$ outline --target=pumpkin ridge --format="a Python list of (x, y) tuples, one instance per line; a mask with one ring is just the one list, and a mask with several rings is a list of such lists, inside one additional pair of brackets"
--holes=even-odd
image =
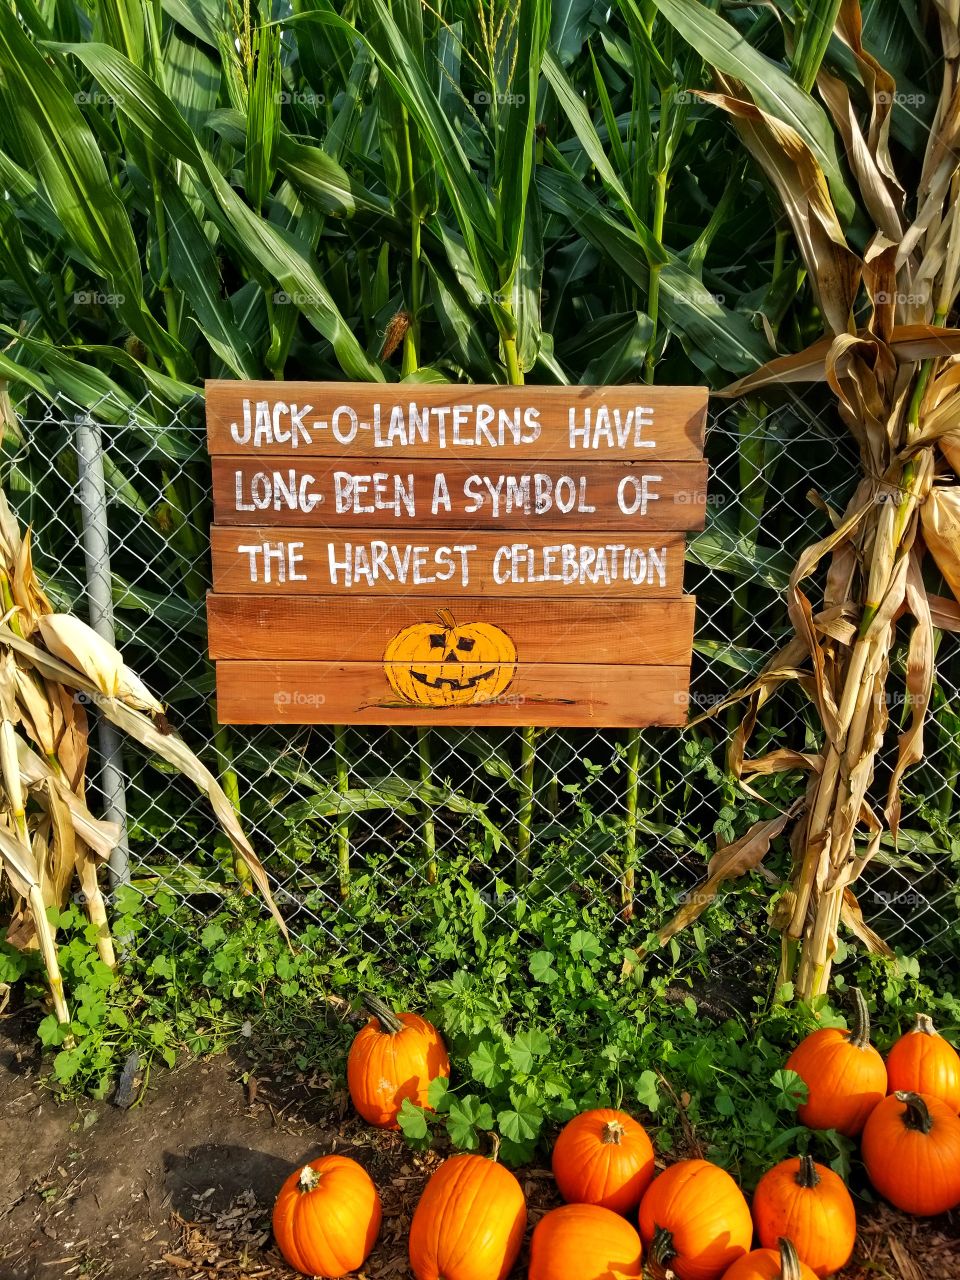
[(468, 1209), (458, 1202), (456, 1207), (459, 1214), (474, 1227), (472, 1234), (467, 1237), (462, 1230), (458, 1231), (457, 1245), (461, 1247), (459, 1253), (444, 1260), (453, 1272), (477, 1248), (482, 1232), (489, 1232), (490, 1224), (483, 1213), (476, 1212), (476, 1202), (482, 1193), (485, 1170), (471, 1163), (463, 1167), (463, 1177), (459, 1177), (460, 1194), (465, 1197), (468, 1191), (471, 1197)]

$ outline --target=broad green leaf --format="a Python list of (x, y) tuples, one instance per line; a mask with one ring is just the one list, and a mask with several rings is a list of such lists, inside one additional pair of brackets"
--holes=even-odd
[(425, 1139), (429, 1133), (428, 1123), (423, 1109), (414, 1104), (409, 1098), (404, 1098), (397, 1116), (397, 1121), (406, 1138), (415, 1142)]
[(495, 1088), (505, 1077), (502, 1047), (492, 1041), (484, 1039), (468, 1057), (472, 1077), (488, 1088)]
[(648, 1069), (641, 1073), (635, 1084), (635, 1096), (639, 1105), (654, 1113), (658, 1111), (660, 1103), (657, 1073)]
[(112, 100), (118, 112), (131, 121), (156, 149), (190, 164), (199, 164), (201, 148), (192, 130), (174, 103), (154, 80), (117, 50), (105, 44), (83, 43), (49, 46), (58, 52), (73, 55), (88, 69)]
[(533, 1070), (536, 1060), (550, 1051), (550, 1041), (546, 1034), (536, 1029), (517, 1032), (507, 1047), (507, 1054), (515, 1071), (522, 1074), (530, 1074)]
[(463, 1150), (477, 1150), (480, 1145), (480, 1132), (490, 1132), (494, 1125), (494, 1116), (490, 1105), (474, 1095), (468, 1095), (451, 1103), (448, 1113), (447, 1128), (450, 1139), (454, 1146)]
[(168, 182), (162, 195), (166, 213), (169, 265), (172, 282), (196, 317), (199, 327), (212, 347), (236, 377), (254, 379), (260, 374), (258, 362), (235, 322), (228, 305), (221, 296), (221, 284), (215, 255), (207, 239), (202, 225), (178, 185)]
[(539, 951), (531, 954), (529, 961), (530, 970), (534, 980), (545, 984), (549, 984), (557, 980), (558, 975), (553, 967), (554, 956), (552, 952), (546, 951)]
[(562, 65), (567, 66), (578, 56), (590, 32), (592, 24), (590, 20), (594, 9), (594, 0), (555, 0), (552, 8), (550, 34), (550, 44)]
[(201, 40), (215, 47), (217, 43), (217, 33), (223, 29), (224, 6), (220, 0), (161, 0), (163, 9), (189, 32)]
[(797, 130), (814, 153), (828, 181), (836, 210), (842, 222), (848, 223), (855, 214), (855, 201), (847, 187), (838, 157), (833, 127), (825, 111), (776, 63), (752, 47), (734, 26), (698, 0), (653, 0), (660, 12), (692, 47), (713, 67), (744, 84), (758, 107)]
[(170, 99), (174, 102), (189, 127), (198, 135), (204, 127), (207, 116), (216, 106), (220, 96), (221, 80), (221, 67), (204, 44), (181, 33), (175, 26), (167, 36), (163, 53), (163, 86)]
[(513, 1142), (519, 1143), (533, 1141), (539, 1136), (543, 1123), (543, 1112), (531, 1098), (520, 1097), (515, 1100), (514, 1108), (500, 1111), (497, 1116), (497, 1125), (503, 1136)]
[[(535, 125), (537, 121), (538, 88), (548, 32), (550, 10), (548, 0), (526, 0), (519, 5), (516, 27), (517, 47), (505, 103), (498, 109), (496, 160), (497, 203), (498, 227), (502, 240), (500, 279), (505, 287), (512, 283), (520, 260), (527, 221), (526, 215), (533, 170)], [(526, 255), (529, 267), (536, 269), (541, 247), (528, 245)], [(533, 350), (527, 367), (531, 367), (536, 354)]]
[[(722, 379), (721, 370), (750, 372), (773, 355), (765, 339), (750, 324), (746, 317), (723, 307), (679, 259), (669, 258), (661, 273), (661, 314), (680, 339), (692, 361), (718, 381)], [(648, 283), (648, 266), (630, 229), (615, 219), (578, 180), (556, 169), (539, 169), (538, 186), (544, 206), (564, 218), (644, 290)]]

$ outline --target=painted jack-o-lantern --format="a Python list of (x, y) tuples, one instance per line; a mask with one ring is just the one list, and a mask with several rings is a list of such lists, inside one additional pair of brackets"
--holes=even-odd
[(436, 707), (471, 705), (491, 701), (506, 690), (515, 675), (517, 653), (513, 642), (505, 632), (491, 624), (478, 622), (458, 625), (448, 610), (442, 609), (437, 611), (441, 623), (419, 623), (403, 629), (389, 643), (384, 654), (385, 671), (392, 688), (405, 702)]

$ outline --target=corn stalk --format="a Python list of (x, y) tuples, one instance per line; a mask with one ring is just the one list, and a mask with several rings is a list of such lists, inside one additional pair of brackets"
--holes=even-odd
[[(943, 56), (940, 96), (919, 179), (909, 197), (894, 168), (889, 119), (897, 98), (894, 78), (864, 49), (858, 0), (843, 0), (836, 13), (834, 35), (852, 58), (867, 98), (867, 113), (858, 112), (855, 95), (840, 71), (821, 66), (815, 81), (857, 185), (857, 196), (874, 229), (860, 253), (848, 243), (840, 208), (851, 198), (830, 166), (833, 139), (824, 143), (825, 115), (812, 98), (798, 99), (803, 109), (790, 121), (777, 114), (770, 89), (785, 91), (783, 73), (740, 59), (746, 75), (739, 79), (723, 46), (725, 22), (692, 2), (656, 0), (663, 13), (713, 64), (718, 91), (699, 95), (731, 115), (745, 145), (771, 182), (790, 220), (824, 322), (825, 336), (798, 354), (780, 356), (725, 390), (732, 397), (791, 382), (827, 384), (835, 396), (840, 418), (859, 446), (863, 475), (845, 511), (830, 511), (833, 531), (803, 552), (791, 576), (787, 603), (796, 635), (753, 682), (722, 705), (746, 698), (749, 707), (731, 743), (730, 765), (748, 790), (754, 777), (800, 768), (809, 775), (802, 811), (792, 831), (793, 869), (776, 917), (783, 936), (780, 981), (796, 980), (797, 994), (807, 999), (826, 991), (842, 921), (869, 943), (852, 888), (877, 851), (884, 832), (898, 833), (902, 776), (923, 758), (923, 731), (934, 679), (934, 627), (922, 563), (928, 548), (948, 585), (960, 600), (960, 540), (956, 480), (960, 329), (948, 327), (960, 288), (960, 163), (960, 15), (955, 4), (937, 3)], [(782, 687), (797, 684), (815, 705), (824, 735), (817, 755), (781, 747), (756, 760), (746, 756), (760, 708)], [(884, 795), (878, 804), (870, 794), (888, 731), (888, 705), (896, 647), (906, 632), (906, 693), (909, 718), (900, 732)], [(812, 601), (808, 581), (824, 567), (827, 581), (819, 603)], [(960, 628), (956, 613), (940, 608), (938, 624)]]
[(88, 730), (86, 706), (90, 704), (141, 744), (191, 779), (209, 800), (236, 853), (256, 883), (281, 929), (286, 931), (272, 899), (264, 871), (239, 825), (234, 808), (213, 776), (168, 725), (162, 706), (124, 661), (121, 654), (78, 618), (54, 611), (33, 570), (29, 533), (23, 537), (0, 489), (0, 590), (3, 600), (0, 639), (0, 872), (5, 872), (14, 895), (14, 910), (7, 940), (22, 949), (40, 949), (46, 970), (54, 1011), (60, 1023), (69, 1023), (69, 1009), (57, 958), (56, 935), (47, 911), (65, 906), (75, 881), (79, 882), (101, 959), (112, 968), (115, 958), (97, 871), (107, 860), (120, 835), (118, 825), (98, 820), (84, 801)]

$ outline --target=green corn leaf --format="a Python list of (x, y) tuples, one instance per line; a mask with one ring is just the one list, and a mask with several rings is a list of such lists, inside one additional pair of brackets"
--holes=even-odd
[(752, 47), (735, 27), (698, 0), (653, 0), (660, 12), (690, 45), (713, 67), (744, 84), (758, 107), (797, 130), (814, 153), (827, 179), (838, 215), (843, 223), (849, 222), (856, 210), (854, 199), (847, 187), (838, 157), (834, 132), (827, 114), (781, 67)]
[(337, 26), (364, 41), (377, 59), (381, 74), (387, 77), (418, 127), (424, 142), (431, 152), (484, 289), (490, 296), (496, 292), (498, 281), (491, 254), (496, 255), (499, 242), (496, 221), (491, 201), (476, 175), (452, 123), (443, 112), (436, 94), (424, 75), (384, 0), (364, 0), (381, 27), (385, 53), (381, 58), (372, 43), (335, 14), (320, 12), (305, 13), (298, 17)]
[(277, 27), (256, 27), (253, 36), (253, 64), (252, 81), (248, 87), (248, 108), (246, 120), (245, 175), (245, 189), (247, 197), (258, 212), (262, 210), (273, 182), (280, 128), (280, 96), (281, 88), (280, 35)]
[(187, 31), (200, 40), (216, 48), (218, 35), (224, 28), (224, 5), (215, 0), (161, 0), (163, 10)]
[(55, 70), (26, 35), (10, 8), (0, 5), (0, 104), (7, 110), (21, 140), (22, 154), (31, 157), (48, 199), (68, 236), (101, 276), (107, 279), (118, 298), (117, 310), (127, 324), (151, 349), (174, 361), (186, 360), (186, 351), (161, 328), (145, 308), (139, 254), (128, 214), (112, 185), (98, 145), (77, 104)]
[[(723, 307), (705, 288), (700, 279), (688, 270), (679, 259), (669, 257), (661, 272), (661, 311), (669, 326), (678, 336), (691, 359), (712, 378), (722, 381), (723, 371), (752, 370), (771, 357), (772, 353), (765, 339), (750, 324), (746, 317)], [(643, 289), (647, 288), (647, 264), (631, 231), (601, 207), (591, 193), (573, 177), (552, 168), (538, 171), (538, 187), (545, 207), (569, 221), (592, 244), (603, 252), (614, 264)]]
[(517, 350), (520, 366), (525, 373), (536, 365), (542, 342), (541, 315), (541, 293), (544, 249), (542, 216), (539, 196), (535, 184), (531, 189), (523, 215), (521, 248), (512, 286), (512, 307), (517, 327)]
[(498, 193), (498, 221), (503, 241), (502, 250), (501, 281), (505, 288), (511, 285), (520, 260), (526, 224), (526, 208), (533, 170), (534, 142), (539, 82), (549, 24), (549, 5), (546, 0), (524, 0), (518, 12), (516, 59), (505, 103), (498, 112), (496, 166)]
[(215, 255), (205, 235), (203, 226), (177, 184), (168, 183), (163, 191), (163, 202), (167, 217), (169, 268), (173, 284), (195, 316), (199, 327), (212, 347), (236, 377), (252, 379), (259, 375), (259, 363), (233, 318), (229, 306), (221, 296), (221, 283)]
[(140, 134), (149, 139), (156, 150), (192, 165), (200, 163), (200, 147), (195, 135), (174, 103), (153, 79), (116, 49), (101, 43), (80, 43), (49, 46), (58, 52), (75, 56), (95, 78), (114, 103), (118, 112), (135, 126)]
[(582, 97), (574, 88), (556, 58), (549, 51), (543, 61), (544, 72), (589, 159), (620, 202), (650, 263), (665, 264), (669, 258), (650, 230), (640, 219), (626, 190), (606, 155)]
[(200, 134), (209, 113), (216, 108), (220, 94), (222, 75), (220, 64), (202, 43), (185, 37), (174, 26), (167, 35), (164, 47), (163, 70), (164, 87), (171, 101), (175, 103), (187, 124), (195, 133)]
[(560, 62), (564, 67), (570, 65), (580, 53), (589, 35), (592, 25), (591, 18), (595, 7), (594, 0), (556, 0), (552, 8), (550, 32), (550, 43)]
[(237, 195), (209, 159), (204, 156), (204, 168), (208, 181), (222, 209), (234, 244), (243, 253), (249, 255), (272, 276), (304, 315), (332, 345), (337, 359), (348, 377), (364, 381), (384, 381), (384, 375), (379, 366), (368, 358), (341, 314), (313, 264), (304, 254), (295, 237), (254, 213)]
[(19, 377), (54, 402), (65, 400), (77, 406), (95, 411), (104, 421), (121, 422), (127, 420), (136, 408), (135, 403), (121, 387), (100, 370), (80, 362), (52, 344), (20, 335), (6, 325), (0, 325), (0, 331), (15, 339), (15, 345), (6, 349), (8, 353), (19, 348), (49, 376), (45, 379), (32, 379), (19, 370), (16, 362), (7, 355), (3, 355), (0, 373), (14, 381)]

